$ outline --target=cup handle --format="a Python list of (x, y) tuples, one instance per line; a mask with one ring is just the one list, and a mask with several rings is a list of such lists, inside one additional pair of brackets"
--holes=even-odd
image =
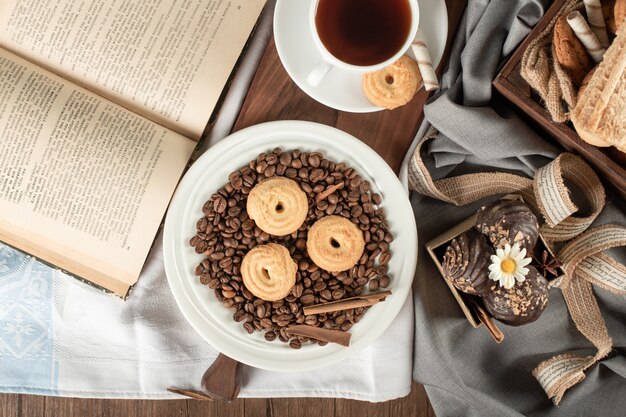
[(324, 62), (320, 64), (309, 73), (307, 77), (307, 83), (314, 87), (318, 86), (322, 80), (328, 73), (333, 67), (331, 64)]

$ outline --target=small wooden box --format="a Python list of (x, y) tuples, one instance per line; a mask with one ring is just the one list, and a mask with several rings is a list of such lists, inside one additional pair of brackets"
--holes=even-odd
[[(441, 235), (433, 239), (426, 244), (426, 248), (436, 266), (439, 271), (442, 278), (449, 288), (471, 326), (478, 328), (482, 323), (491, 334), (496, 342), (500, 343), (504, 340), (504, 336), (490, 315), (483, 306), (482, 299), (478, 296), (464, 293), (460, 291), (444, 277), (443, 267), (441, 263), (446, 249), (452, 240), (475, 226), (478, 214), (474, 214), (449, 230)], [(535, 252), (546, 250), (551, 256), (555, 256), (540, 233)], [(557, 268), (561, 276), (548, 279), (551, 286), (561, 278), (564, 272), (561, 268)], [(523, 201), (521, 197), (517, 195), (507, 195), (500, 199), (513, 199)]]
[(539, 97), (526, 82), (520, 74), (522, 56), (529, 44), (549, 23), (555, 16), (567, 0), (555, 0), (552, 5), (540, 21), (514, 53), (496, 78), (493, 84), (496, 89), (535, 121), (567, 150), (580, 155), (592, 165), (595, 169), (622, 197), (626, 199), (626, 155), (613, 147), (607, 148), (600, 148), (592, 146), (581, 139), (570, 124), (558, 123), (552, 121), (548, 112), (541, 102)]

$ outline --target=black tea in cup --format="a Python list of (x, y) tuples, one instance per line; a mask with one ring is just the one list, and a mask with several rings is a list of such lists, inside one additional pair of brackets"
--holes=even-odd
[(330, 54), (345, 63), (360, 66), (367, 66), (379, 64), (394, 56), (404, 45), (411, 29), (412, 10), (408, 0), (319, 0), (315, 20), (316, 30), (321, 41)]

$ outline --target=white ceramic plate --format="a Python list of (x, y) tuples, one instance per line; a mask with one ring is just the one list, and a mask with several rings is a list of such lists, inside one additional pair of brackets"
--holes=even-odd
[[(380, 156), (359, 140), (340, 130), (311, 122), (291, 121), (278, 121), (256, 125), (233, 134), (208, 150), (194, 163), (182, 180), (171, 203), (166, 219), (164, 233), (164, 256), (167, 278), (178, 305), (186, 318), (203, 338), (221, 352), (243, 363), (259, 368), (280, 371), (302, 371), (325, 366), (342, 359), (363, 348), (379, 336), (394, 319), (402, 307), (411, 287), (417, 259), (417, 232), (411, 207), (405, 190), (393, 172)], [(212, 290), (201, 284), (193, 269), (204, 259), (187, 243), (195, 233), (195, 223), (203, 216), (201, 208), (214, 192), (225, 184), (230, 173), (245, 165), (260, 153), (270, 151), (276, 147), (323, 152), (329, 159), (345, 162), (358, 170), (363, 177), (371, 182), (373, 190), (380, 193), (394, 239), (389, 248), (393, 255), (389, 265), (390, 288), (393, 294), (366, 313), (361, 321), (352, 327), (352, 343), (348, 348), (330, 344), (323, 347), (309, 343), (298, 350), (292, 350), (286, 343), (265, 341), (263, 333), (247, 334), (241, 324), (233, 321), (232, 311), (218, 302)]]
[[(274, 35), (278, 54), (287, 72), (296, 84), (307, 94), (318, 102), (338, 110), (358, 113), (375, 112), (383, 109), (369, 102), (362, 90), (360, 74), (335, 68), (315, 87), (308, 84), (306, 79), (311, 70), (322, 62), (321, 55), (315, 46), (309, 28), (308, 15), (312, 0), (277, 0), (274, 16)], [(419, 26), (427, 42), (435, 68), (439, 64), (445, 48), (448, 30), (448, 18), (444, 0), (418, 0), (420, 19)], [(415, 58), (410, 50), (407, 55)]]

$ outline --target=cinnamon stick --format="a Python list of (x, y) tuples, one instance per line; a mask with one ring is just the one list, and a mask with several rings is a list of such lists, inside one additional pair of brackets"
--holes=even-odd
[(476, 313), (477, 317), (481, 323), (483, 323), (492, 336), (496, 343), (500, 343), (504, 340), (504, 335), (500, 329), (494, 323), (492, 318), (483, 307), (474, 300), (469, 297), (470, 303), (474, 308), (474, 312)]
[(214, 401), (211, 397), (204, 393), (199, 391), (181, 389), (173, 387), (168, 387), (166, 391), (181, 395), (186, 396), (193, 399), (205, 401)]
[(345, 183), (341, 182), (328, 187), (325, 191), (324, 191), (320, 193), (317, 195), (315, 201), (317, 205), (320, 202), (325, 199), (339, 189)]
[(363, 307), (373, 306), (379, 302), (384, 301), (387, 296), (391, 295), (391, 291), (383, 291), (383, 292), (368, 294), (336, 301), (304, 307), (303, 310), (305, 315), (310, 315), (333, 312)]
[(351, 337), (351, 333), (343, 331), (326, 329), (314, 326), (304, 325), (295, 325), (287, 328), (286, 330), (287, 334), (295, 336), (301, 336), (310, 338), (331, 343), (335, 343), (344, 346), (349, 346)]

